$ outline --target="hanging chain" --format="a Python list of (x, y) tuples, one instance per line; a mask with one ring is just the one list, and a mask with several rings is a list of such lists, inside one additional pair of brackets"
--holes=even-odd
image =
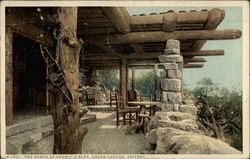
[(57, 41), (56, 54), (55, 60), (58, 64), (59, 62), (60, 48), (60, 42), (62, 41), (60, 41), (63, 37), (64, 36), (62, 31), (61, 30), (57, 30), (56, 27), (53, 32), (54, 37)]

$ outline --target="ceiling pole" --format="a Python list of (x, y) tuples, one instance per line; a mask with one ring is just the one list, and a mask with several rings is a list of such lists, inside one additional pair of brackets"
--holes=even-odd
[(125, 58), (121, 58), (120, 61), (120, 94), (123, 98), (124, 100), (124, 104), (126, 104), (127, 96), (127, 59)]
[(132, 69), (132, 90), (135, 90), (135, 69)]

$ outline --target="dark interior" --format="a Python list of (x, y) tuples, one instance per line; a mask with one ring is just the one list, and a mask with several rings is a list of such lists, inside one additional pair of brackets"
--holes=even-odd
[(13, 102), (14, 111), (28, 111), (37, 112), (45, 109), (46, 103), (46, 65), (40, 52), (39, 44), (31, 40), (17, 34), (14, 34), (13, 39), (13, 73), (14, 77), (13, 82)]

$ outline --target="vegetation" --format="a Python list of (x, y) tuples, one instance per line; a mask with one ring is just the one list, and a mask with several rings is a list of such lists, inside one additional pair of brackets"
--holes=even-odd
[(112, 90), (114, 88), (119, 89), (119, 80), (118, 75), (119, 71), (117, 70), (99, 70), (98, 73), (99, 78), (101, 81), (105, 86), (108, 90)]
[[(150, 95), (154, 95), (155, 89), (155, 76), (154, 71), (149, 71), (151, 72), (146, 72), (141, 74), (136, 80), (136, 88), (143, 96), (147, 96), (149, 97)], [(157, 77), (158, 79), (158, 76)]]
[(217, 138), (227, 142), (232, 146), (242, 151), (242, 92), (238, 90), (230, 90), (226, 88), (218, 88), (212, 80), (208, 78), (204, 78), (197, 82), (197, 86), (192, 90), (185, 89), (185, 91), (189, 91), (189, 94), (193, 94), (196, 101), (196, 105), (198, 105), (198, 121), (203, 129), (207, 135)]

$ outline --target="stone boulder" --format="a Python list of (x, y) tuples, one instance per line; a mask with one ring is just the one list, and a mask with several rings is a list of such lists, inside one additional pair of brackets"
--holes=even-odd
[(166, 79), (162, 79), (161, 82), (161, 89), (165, 91), (169, 91), (180, 92), (181, 88), (181, 80), (177, 79), (172, 79), (164, 78)]
[(168, 70), (167, 73), (167, 77), (170, 78), (181, 79), (182, 78), (181, 71), (179, 70)]
[(178, 65), (175, 63), (162, 63), (163, 67), (164, 65), (165, 70), (177, 70), (178, 69)]
[(220, 140), (212, 138), (207, 136), (201, 135), (194, 133), (172, 128), (157, 128), (156, 132), (157, 138), (158, 136), (157, 143), (156, 141), (157, 145), (155, 152), (157, 154), (240, 154), (241, 152), (230, 146), (226, 143)]
[(148, 125), (147, 130), (149, 132), (153, 129), (155, 129), (159, 127), (159, 120), (167, 120), (176, 121), (189, 120), (193, 120), (195, 121), (196, 119), (197, 118), (189, 113), (173, 112), (174, 111), (169, 112), (165, 112), (159, 111), (160, 112), (156, 112), (154, 116), (150, 121)]
[(182, 130), (196, 133), (200, 133), (201, 135), (201, 132), (197, 129), (199, 129), (197, 124), (195, 120), (186, 119), (184, 120), (179, 121), (165, 120), (159, 120), (159, 127), (168, 127)]
[(177, 54), (172, 54), (170, 55), (162, 55), (158, 56), (159, 61), (162, 63), (171, 62), (175, 62), (179, 63), (183, 62), (183, 57)]
[(156, 144), (157, 142), (157, 133), (156, 135), (157, 129), (154, 129), (152, 130), (146, 134), (146, 137), (150, 144)]
[(182, 100), (183, 104), (194, 104), (193, 100), (184, 96), (183, 95)]
[(181, 112), (190, 113), (195, 116), (197, 116), (197, 110), (198, 110), (196, 106), (194, 105), (180, 105), (179, 108), (180, 113)]
[(181, 104), (182, 102), (182, 97), (180, 92), (167, 92), (167, 98), (169, 103), (174, 104)]

